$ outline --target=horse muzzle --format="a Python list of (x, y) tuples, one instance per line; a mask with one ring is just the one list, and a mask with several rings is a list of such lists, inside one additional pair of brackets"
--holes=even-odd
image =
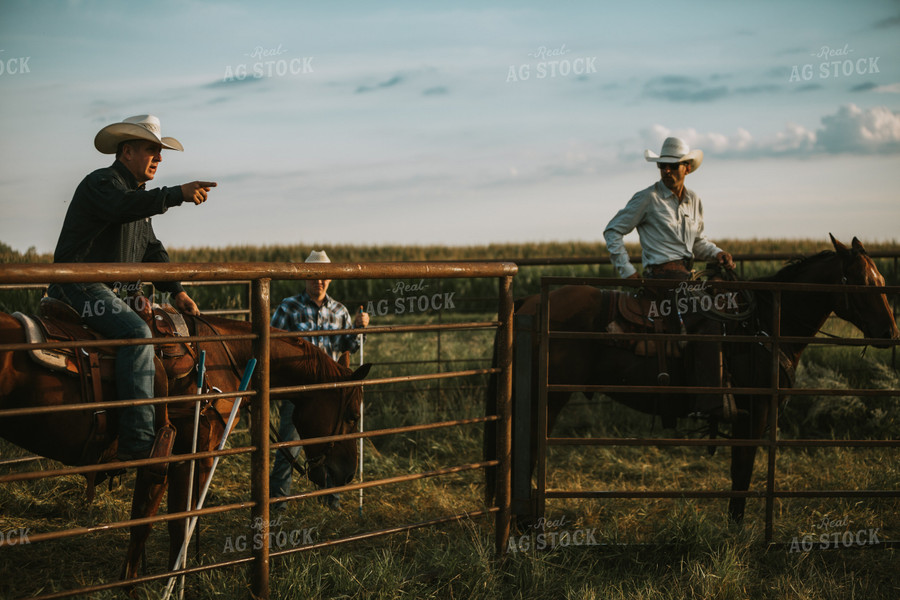
[[(355, 470), (348, 474), (340, 473), (333, 466), (327, 462), (309, 470), (308, 475), (310, 481), (319, 489), (326, 489), (345, 485), (351, 482), (355, 474)], [(340, 494), (335, 493), (319, 496), (319, 501), (330, 509), (337, 509), (340, 507)]]

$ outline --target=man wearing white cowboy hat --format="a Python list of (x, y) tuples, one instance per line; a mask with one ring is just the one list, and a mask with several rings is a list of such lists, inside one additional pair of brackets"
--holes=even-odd
[[(174, 138), (161, 136), (160, 120), (152, 115), (138, 115), (105, 127), (95, 136), (94, 145), (103, 154), (116, 154), (113, 165), (91, 172), (79, 184), (69, 205), (54, 254), (54, 262), (64, 263), (79, 262), (116, 263), (169, 262), (169, 255), (154, 233), (149, 219), (185, 202), (204, 203), (215, 182), (196, 181), (177, 186), (147, 190), (144, 185), (155, 177), (163, 149), (183, 151), (183, 146)], [(51, 285), (47, 294), (73, 306), (86, 324), (110, 339), (151, 338), (151, 332), (144, 320), (105, 283), (69, 283)], [(116, 385), (119, 400), (154, 398), (154, 351), (152, 345), (120, 346), (116, 356)], [(119, 408), (119, 457), (123, 459), (145, 458), (150, 454), (156, 434), (153, 405)], [(199, 314), (197, 306), (177, 282), (161, 282), (156, 286), (160, 291), (173, 294), (173, 304), (184, 313)], [(149, 314), (150, 303), (140, 297), (134, 297), (134, 309)], [(132, 292), (140, 291), (140, 283), (120, 286)]]
[(656, 163), (660, 171), (660, 180), (653, 185), (635, 194), (625, 207), (616, 214), (606, 227), (604, 235), (613, 265), (621, 277), (637, 277), (637, 271), (631, 264), (622, 238), (636, 228), (640, 238), (645, 276), (654, 276), (666, 271), (690, 272), (689, 266), (693, 260), (717, 261), (727, 268), (733, 268), (732, 256), (711, 242), (704, 235), (703, 210), (701, 200), (692, 190), (685, 188), (685, 177), (700, 167), (704, 156), (701, 150), (691, 150), (683, 140), (671, 136), (664, 141), (660, 155), (645, 150), (645, 160)]
[[(699, 196), (685, 186), (685, 177), (699, 168), (703, 159), (702, 150), (691, 150), (686, 142), (676, 137), (669, 137), (664, 141), (660, 154), (645, 150), (645, 161), (657, 163), (661, 179), (653, 185), (635, 194), (623, 209), (612, 218), (603, 233), (613, 265), (621, 277), (638, 278), (637, 270), (631, 264), (622, 238), (636, 228), (641, 241), (643, 277), (682, 280), (690, 279), (694, 259), (719, 263), (727, 269), (734, 269), (732, 256), (707, 239), (704, 234), (703, 209)], [(720, 387), (721, 381), (718, 344), (696, 344), (692, 349), (696, 370), (695, 384)], [(733, 400), (730, 396), (698, 395), (695, 409), (715, 418), (722, 416), (727, 420), (732, 420), (734, 411)], [(680, 315), (670, 314), (670, 324), (680, 323), (680, 317), (694, 324), (703, 319), (702, 315)]]
[[(285, 298), (275, 311), (270, 323), (272, 327), (291, 331), (336, 330), (367, 327), (371, 316), (360, 309), (352, 321), (346, 307), (326, 294), (331, 280), (306, 280), (306, 290), (297, 296)], [(337, 361), (344, 351), (352, 353), (360, 348), (359, 336), (352, 334), (312, 336), (306, 339), (319, 347)], [(275, 457), (270, 477), (270, 497), (279, 497), (289, 495), (291, 487), (291, 466), (281, 451)], [(294, 441), (300, 439), (292, 420), (294, 405), (289, 401), (281, 401), (278, 432), (282, 441)], [(326, 251), (312, 251), (304, 262), (308, 263), (331, 263)], [(300, 447), (290, 447), (289, 452), (295, 458), (299, 453)], [(324, 499), (333, 506), (338, 503), (335, 496)], [(284, 509), (283, 504), (277, 504), (275, 509)]]

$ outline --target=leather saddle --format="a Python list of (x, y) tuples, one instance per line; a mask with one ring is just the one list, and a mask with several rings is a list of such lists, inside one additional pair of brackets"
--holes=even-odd
[[(100, 401), (102, 394), (101, 381), (115, 381), (115, 357), (117, 348), (113, 346), (94, 346), (90, 348), (30, 349), (28, 353), (34, 362), (48, 369), (91, 380), (90, 385), (84, 386), (89, 393), (85, 400)], [(47, 297), (40, 300), (39, 315), (28, 315), (18, 312), (12, 314), (23, 326), (27, 343), (38, 344), (60, 341), (95, 341), (105, 339), (102, 335), (83, 324), (80, 315), (69, 305), (59, 300)], [(187, 344), (178, 341), (177, 337), (188, 337), (189, 333), (185, 320), (172, 306), (157, 306), (153, 308), (152, 321), (148, 323), (155, 337), (172, 339), (171, 343), (159, 344), (155, 348), (168, 380), (181, 378), (189, 374), (194, 366), (194, 356)]]
[[(644, 296), (637, 296), (629, 292), (610, 291), (611, 296), (612, 318), (607, 326), (607, 331), (611, 333), (666, 333), (664, 317), (659, 314), (658, 300)], [(643, 340), (624, 341), (620, 343), (630, 349), (638, 356), (658, 356), (658, 342), (654, 340)], [(666, 355), (672, 357), (681, 357), (681, 343), (665, 343)]]
[[(37, 348), (27, 351), (33, 361), (42, 367), (80, 379), (83, 402), (101, 402), (105, 393), (115, 396), (115, 358), (117, 346), (96, 346), (53, 349)], [(157, 373), (158, 394), (164, 396), (168, 393), (167, 382), (187, 376), (194, 368), (195, 354), (187, 344), (177, 338), (190, 336), (186, 321), (172, 306), (154, 306), (148, 325), (156, 338), (171, 338), (171, 342), (156, 345), (154, 361)], [(101, 335), (83, 324), (77, 311), (62, 301), (46, 297), (41, 300), (38, 315), (28, 315), (18, 312), (12, 314), (22, 325), (27, 343), (40, 344), (61, 341), (93, 341), (106, 339)], [(91, 429), (77, 464), (85, 464), (110, 461), (116, 454), (115, 439), (106, 409), (94, 410)], [(157, 423), (161, 423), (152, 457), (170, 456), (175, 430), (170, 424), (166, 406), (157, 406)], [(95, 486), (108, 477), (111, 484), (113, 476), (123, 473), (123, 469), (112, 468), (108, 471), (86, 473), (87, 484), (86, 495), (88, 503), (93, 499)], [(167, 465), (148, 466), (151, 476), (164, 479)]]

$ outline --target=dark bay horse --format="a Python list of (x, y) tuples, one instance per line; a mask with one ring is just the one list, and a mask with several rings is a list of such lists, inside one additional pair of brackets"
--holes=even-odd
[[(811, 337), (817, 333), (832, 312), (859, 328), (867, 338), (897, 339), (899, 332), (885, 294), (866, 293), (782, 291), (781, 296), (780, 331), (783, 336)], [(656, 356), (637, 356), (622, 345), (600, 340), (556, 340), (550, 342), (548, 383), (583, 385), (656, 385), (659, 365)], [(884, 279), (860, 242), (854, 238), (850, 249), (831, 237), (834, 249), (790, 264), (773, 275), (756, 281), (821, 284), (884, 286)], [(565, 286), (550, 292), (550, 327), (552, 331), (605, 332), (609, 321), (608, 292), (586, 286)], [(723, 352), (732, 387), (768, 387), (771, 382), (771, 351), (760, 344), (724, 343)], [(732, 426), (732, 437), (739, 439), (761, 439), (767, 427), (770, 396), (737, 396), (738, 415)], [(671, 394), (662, 399), (659, 394), (611, 394), (612, 399), (642, 412), (671, 418), (686, 417), (692, 409), (691, 396)], [(748, 491), (757, 447), (733, 446), (731, 463), (732, 491)], [(750, 335), (771, 331), (773, 320), (773, 292), (756, 291), (756, 312), (738, 334)], [(781, 387), (791, 387), (790, 373), (795, 370), (806, 344), (783, 344)], [(548, 398), (547, 430), (551, 431), (559, 414), (570, 398), (570, 393), (549, 393)], [(672, 386), (690, 385), (683, 362), (671, 360), (669, 366)], [(516, 315), (535, 315), (541, 308), (538, 294), (517, 302)], [(729, 517), (737, 523), (743, 520), (746, 498), (732, 498), (729, 505)], [(495, 446), (493, 428), (486, 428), (485, 454), (492, 459)], [(534, 467), (534, 446), (537, 434), (536, 407), (531, 417), (532, 471)], [(535, 366), (531, 379), (533, 406), (537, 404), (537, 370)], [(486, 495), (489, 503), (493, 496), (493, 478), (488, 476)], [(537, 343), (536, 339), (532, 348), (532, 365), (537, 365)], [(496, 392), (492, 385), (488, 393)]]
[[(71, 465), (108, 462), (115, 467), (115, 421), (112, 409), (107, 435), (96, 441), (96, 417), (93, 410), (0, 418), (0, 436), (34, 453)], [(78, 378), (54, 372), (37, 365), (24, 352), (0, 351), (0, 409), (54, 406), (83, 402)], [(337, 363), (317, 347), (300, 338), (272, 339), (271, 350), (270, 383), (273, 387), (364, 379), (368, 372), (369, 364), (354, 371)], [(295, 403), (294, 422), (303, 438), (350, 433), (357, 429), (362, 394), (361, 387), (346, 387), (308, 392), (288, 397)], [(171, 462), (164, 482), (154, 478), (144, 469), (138, 469), (131, 514), (133, 518), (152, 516), (158, 511), (163, 495), (169, 487), (169, 512), (186, 510), (189, 485), (189, 461)], [(197, 351), (206, 351), (206, 389), (217, 388), (223, 392), (237, 392), (242, 370), (252, 356), (251, 340), (200, 343)], [(347, 484), (354, 477), (357, 463), (357, 443), (350, 441), (304, 447), (310, 465), (307, 476), (319, 487)], [(222, 438), (234, 398), (210, 402), (200, 418), (197, 452), (214, 450)], [(168, 418), (177, 431), (173, 454), (189, 454), (193, 433), (195, 404), (169, 404)], [(250, 323), (208, 316), (196, 317), (184, 315), (191, 335), (251, 334)], [(150, 525), (132, 527), (124, 571), (126, 579), (137, 577), (139, 560), (150, 531)], [(197, 394), (196, 370), (191, 375), (168, 381), (157, 379), (156, 396)], [(20, 322), (0, 312), (0, 343), (23, 343), (25, 339)], [(169, 521), (171, 567), (184, 541), (184, 520)], [(192, 497), (192, 508), (209, 473), (213, 458), (198, 460)], [(114, 384), (106, 385), (105, 398), (115, 399)]]

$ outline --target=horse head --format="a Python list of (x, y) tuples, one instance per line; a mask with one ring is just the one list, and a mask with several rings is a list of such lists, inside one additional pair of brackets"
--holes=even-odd
[[(294, 424), (302, 439), (349, 434), (359, 430), (362, 400), (362, 386), (351, 386), (312, 391), (289, 397), (295, 406), (293, 416)], [(354, 478), (358, 463), (358, 442), (354, 440), (342, 440), (304, 446), (307, 462), (307, 476), (319, 488), (325, 488), (346, 485)], [(345, 365), (340, 365), (332, 361), (329, 369), (330, 373), (324, 380), (328, 382), (359, 381), (367, 376), (372, 365), (366, 364), (352, 371)], [(330, 494), (322, 497), (325, 504), (332, 508), (340, 506), (337, 494)], [(322, 354), (324, 359), (330, 362), (330, 358)]]
[[(843, 293), (837, 292), (834, 299), (834, 311), (837, 316), (855, 325), (867, 338), (898, 339), (898, 330), (891, 307), (885, 294), (863, 293)], [(841, 264), (840, 284), (880, 287), (885, 287), (885, 280), (859, 240), (855, 236), (849, 249), (832, 235), (831, 240)], [(874, 345), (880, 348), (890, 347), (888, 343)]]

